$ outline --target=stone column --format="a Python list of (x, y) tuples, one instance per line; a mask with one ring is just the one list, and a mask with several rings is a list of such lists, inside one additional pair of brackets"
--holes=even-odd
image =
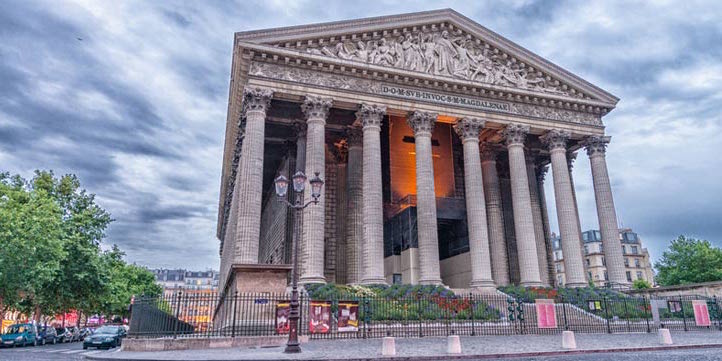
[(454, 125), (454, 129), (462, 139), (464, 160), (464, 176), (466, 207), (472, 276), (470, 287), (479, 289), (486, 292), (493, 292), (496, 288), (492, 278), (489, 237), (487, 225), (486, 204), (484, 192), (479, 146), (479, 135), (485, 124), (483, 120), (475, 118), (463, 118)]
[(497, 286), (504, 286), (510, 283), (508, 260), (504, 230), (504, 225), (501, 190), (499, 180), (496, 162), (496, 156), (499, 150), (497, 145), (489, 143), (484, 143), (481, 148), (481, 162), (483, 181), (483, 188), (485, 197), (487, 212), (488, 229), (492, 267), (493, 280)]
[(347, 176), (347, 193), (346, 244), (346, 263), (347, 267), (346, 276), (346, 282), (350, 284), (357, 284), (360, 280), (360, 246), (363, 240), (363, 232), (364, 224), (362, 203), (363, 199), (363, 157), (362, 134), (361, 128), (353, 126), (347, 130), (348, 155)]
[(536, 168), (537, 151), (531, 151), (527, 153), (526, 161), (529, 184), (531, 204), (538, 259), (541, 282), (545, 286), (549, 286), (550, 282), (547, 259), (546, 246), (540, 197), (539, 186), (537, 181)]
[(293, 127), (296, 137), (296, 154), (295, 171), (305, 172), (306, 145), (306, 134), (307, 126), (304, 121), (297, 121), (293, 123)]
[(606, 147), (609, 141), (609, 137), (595, 136), (591, 136), (583, 140), (590, 160), (598, 217), (599, 225), (608, 274), (609, 282), (625, 285), (629, 284), (626, 277), (622, 247), (619, 237), (619, 232), (616, 213), (612, 193), (605, 157)]
[(567, 287), (587, 287), (586, 275), (584, 270), (583, 257), (581, 250), (580, 232), (577, 220), (576, 208), (568, 168), (566, 153), (566, 145), (570, 135), (569, 131), (551, 130), (541, 137), (542, 142), (548, 146), (551, 154), (552, 171), (557, 212), (564, 259), (566, 284)]
[[(322, 191), (318, 204), (307, 207), (303, 212), (303, 244), (302, 255), (304, 265), (298, 282), (305, 284), (312, 283), (325, 283), (324, 270), (325, 199)], [(332, 104), (332, 99), (313, 96), (307, 96), (301, 108), (307, 117), (307, 134), (305, 168), (307, 176), (312, 179), (317, 171), (321, 179), (325, 179), (325, 122)], [(308, 189), (304, 194), (304, 202), (311, 202), (311, 193)]]
[(539, 195), (542, 213), (542, 222), (544, 229), (544, 236), (546, 245), (547, 261), (547, 267), (551, 286), (556, 286), (556, 273), (553, 255), (553, 247), (551, 239), (551, 233), (545, 193), (544, 182), (546, 174), (549, 168), (548, 166), (540, 166), (536, 172), (539, 192)]
[[(582, 240), (581, 229), (582, 231), (578, 208), (578, 204), (576, 195), (575, 184), (573, 176), (573, 164), (577, 157), (577, 153), (567, 151), (567, 162), (571, 187), (572, 191), (572, 195), (574, 202), (575, 212), (576, 216), (576, 220), (580, 234), (579, 238), (582, 249), (583, 249), (584, 243)], [(586, 263), (584, 263), (585, 267), (586, 270)]]
[(512, 193), (512, 203), (520, 273), (520, 285), (528, 287), (537, 287), (542, 285), (540, 275), (533, 218), (524, 150), (524, 142), (530, 127), (518, 124), (510, 124), (504, 130), (504, 136), (506, 140), (508, 151)]
[(265, 124), (266, 113), (269, 107), (273, 93), (270, 89), (256, 88), (245, 88), (244, 93), (244, 108), (246, 115), (245, 135), (241, 152), (239, 163), (237, 182), (237, 213), (233, 263), (258, 263), (258, 258), (262, 200), (263, 171)]
[(431, 136), (437, 117), (437, 113), (432, 113), (415, 111), (409, 114), (407, 121), (414, 133), (415, 139), (416, 165), (417, 211), (417, 225), (420, 275), (419, 284), (441, 284), (438, 244), (436, 201), (434, 181)]
[(382, 179), (381, 150), (380, 134), (381, 126), (386, 110), (385, 106), (362, 104), (356, 115), (363, 127), (363, 217), (364, 227), (362, 249), (362, 269), (360, 284), (385, 284), (384, 269), (384, 249)]

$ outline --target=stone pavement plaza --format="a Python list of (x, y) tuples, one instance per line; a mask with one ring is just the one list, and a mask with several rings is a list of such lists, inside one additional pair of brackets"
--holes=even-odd
[[(396, 338), (396, 349), (397, 353), (395, 357), (385, 357), (381, 355), (381, 339), (325, 340), (315, 340), (302, 344), (303, 352), (299, 354), (283, 354), (283, 347), (261, 348), (248, 348), (150, 352), (123, 352), (88, 356), (88, 359), (105, 360), (279, 360), (313, 360), (396, 359), (419, 359), (432, 360), (446, 358), (446, 338)], [(528, 335), (506, 336), (461, 337), (462, 353), (449, 358), (457, 358), (472, 359), (476, 356), (494, 358), (506, 356), (535, 356), (585, 353), (593, 351), (599, 352), (652, 350), (656, 348), (668, 350), (657, 343), (657, 333), (640, 333), (636, 334), (576, 334), (577, 350), (569, 351), (561, 348), (561, 335)], [(716, 332), (672, 333), (674, 344), (671, 348), (713, 347), (722, 349), (722, 335)]]

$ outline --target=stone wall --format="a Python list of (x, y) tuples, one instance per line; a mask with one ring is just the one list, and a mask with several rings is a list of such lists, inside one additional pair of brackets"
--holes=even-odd
[[(326, 162), (324, 191), (325, 203), (324, 262), (324, 277), (328, 283), (336, 283), (336, 249), (337, 242), (336, 233), (337, 229), (336, 224), (336, 210), (337, 204), (336, 200), (337, 184), (337, 168), (334, 156), (326, 152)], [(309, 175), (311, 178), (313, 175)]]
[(472, 279), (471, 266), (470, 252), (466, 252), (440, 261), (441, 277), (444, 284), (450, 288), (468, 288)]
[[(287, 207), (284, 203), (279, 202), (275, 193), (275, 189), (271, 187), (264, 196), (264, 200), (261, 219), (259, 254), (259, 263), (264, 264), (285, 264), (287, 219)], [(288, 158), (284, 158), (276, 174), (289, 174), (288, 167)]]
[(709, 297), (717, 297), (718, 299), (722, 299), (722, 281), (718, 281), (714, 282), (710, 282), (690, 284), (686, 285), (670, 286), (657, 287), (644, 290), (632, 290), (626, 292), (633, 295), (647, 295), (667, 297), (676, 296), (699, 295)]

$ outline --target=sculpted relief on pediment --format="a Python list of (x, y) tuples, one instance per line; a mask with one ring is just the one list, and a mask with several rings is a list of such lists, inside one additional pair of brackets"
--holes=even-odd
[(458, 31), (453, 33), (447, 30), (407, 33), (400, 35), (383, 37), (377, 40), (345, 40), (330, 45), (318, 47), (307, 47), (305, 51), (314, 54), (396, 68), (436, 75), (445, 76), (495, 85), (518, 88), (538, 92), (562, 95), (577, 98), (584, 98), (583, 94), (572, 90), (559, 82), (519, 61), (515, 61), (508, 55)]

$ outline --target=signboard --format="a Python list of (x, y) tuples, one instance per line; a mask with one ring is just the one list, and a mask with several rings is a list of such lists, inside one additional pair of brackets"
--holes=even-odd
[(275, 317), (275, 329), (277, 334), (285, 334), (289, 333), (290, 329), (290, 324), (289, 320), (290, 314), (290, 301), (279, 301), (276, 306)]
[(589, 300), (588, 303), (588, 307), (590, 311), (598, 311), (602, 310), (602, 302), (599, 300)]
[(330, 330), (330, 323), (331, 303), (326, 301), (310, 301), (309, 324), (309, 333), (328, 333)]
[(711, 324), (707, 303), (705, 300), (692, 300), (692, 304), (694, 311), (695, 322), (697, 326), (710, 326)]
[(555, 305), (553, 299), (536, 299), (535, 302), (536, 309), (537, 323), (538, 328), (557, 328), (557, 322)]
[(671, 300), (669, 301), (668, 302), (668, 308), (671, 313), (677, 313), (682, 311), (682, 305), (681, 301)]
[(359, 305), (358, 301), (338, 301), (338, 314), (337, 318), (338, 322), (338, 332), (354, 332), (358, 331), (359, 322), (358, 319), (358, 315)]

